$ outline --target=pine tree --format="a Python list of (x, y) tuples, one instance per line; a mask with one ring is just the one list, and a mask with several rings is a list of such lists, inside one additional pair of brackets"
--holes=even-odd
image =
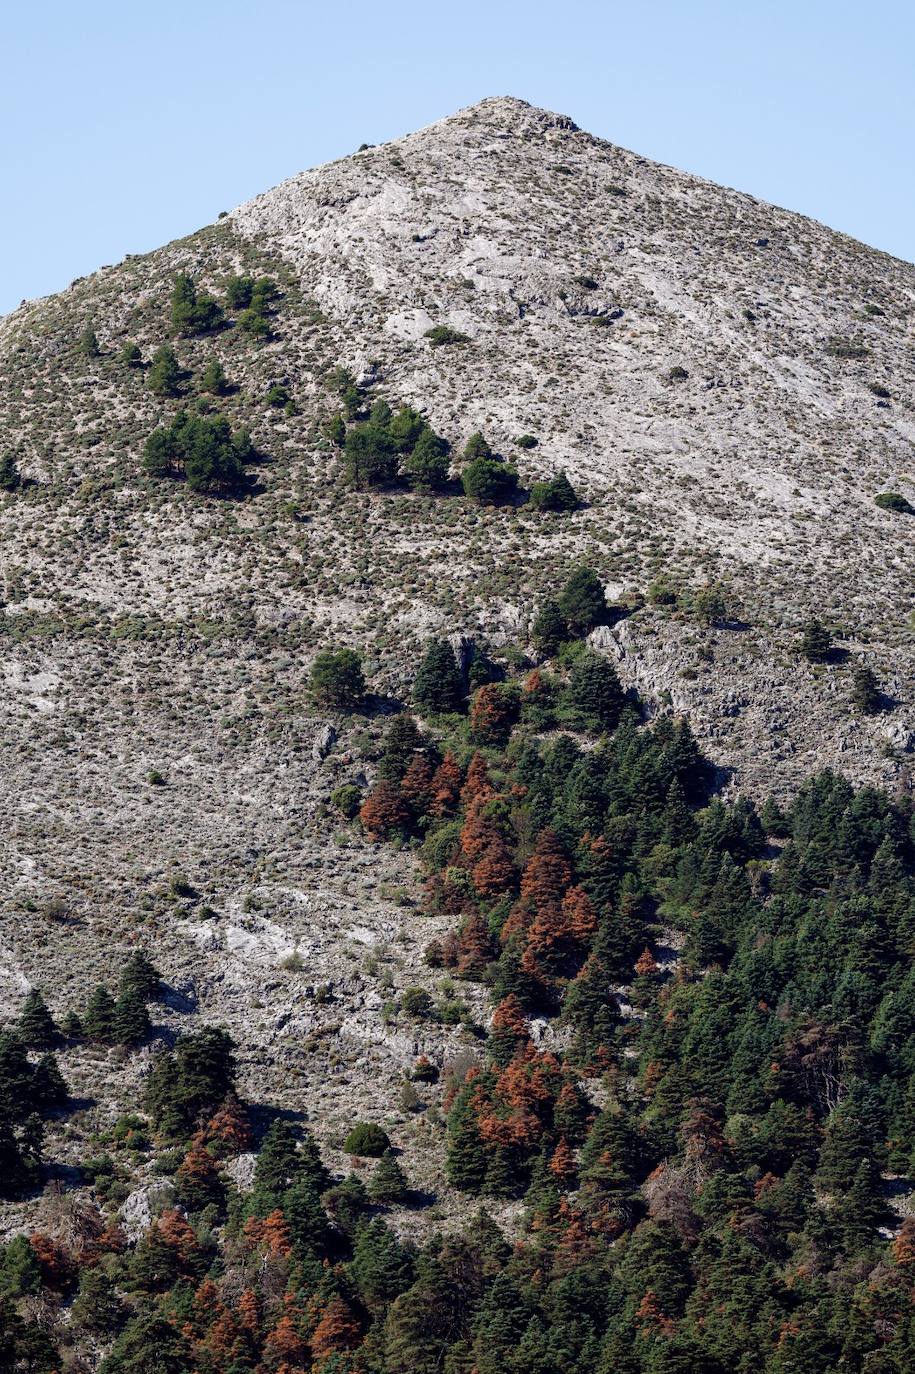
[(329, 1232), (328, 1220), (320, 1201), (319, 1193), (312, 1181), (300, 1171), (295, 1180), (282, 1196), (282, 1214), (288, 1226), (293, 1253), (300, 1261), (309, 1256), (316, 1257), (322, 1254), (327, 1244)]
[(256, 1158), (251, 1202), (252, 1208), (256, 1214), (264, 1216), (282, 1203), (283, 1196), (299, 1177), (300, 1156), (297, 1147), (297, 1134), (287, 1120), (277, 1117), (271, 1124), (262, 1142)]
[(473, 1089), (465, 1087), (459, 1094), (449, 1118), (449, 1136), (446, 1169), (449, 1180), (453, 1187), (465, 1192), (480, 1193), (488, 1164), (477, 1121), (470, 1102)]
[(447, 480), (449, 467), (448, 447), (445, 441), (428, 426), (423, 431), (405, 460), (404, 466), (411, 485), (421, 489), (433, 489), (441, 485)]
[(322, 704), (344, 710), (356, 709), (365, 696), (366, 685), (359, 656), (354, 650), (344, 648), (337, 650), (324, 650), (318, 653), (313, 663), (309, 679), (310, 689), (318, 701)]
[(112, 1031), (113, 1038), (119, 1045), (137, 1045), (143, 1043), (150, 1035), (151, 1025), (144, 1000), (136, 990), (128, 988), (121, 991), (114, 1009)]
[(54, 1044), (58, 1036), (57, 1028), (40, 991), (33, 988), (25, 998), (18, 1022), (18, 1030), (23, 1043), (28, 1049), (45, 1049)]
[(218, 359), (214, 358), (208, 364), (201, 378), (201, 389), (209, 394), (219, 396), (225, 395), (228, 389), (228, 380), (223, 365)]
[(13, 492), (20, 486), (22, 481), (16, 458), (13, 454), (9, 452), (0, 457), (0, 491)]
[(382, 781), (375, 786), (362, 803), (359, 812), (359, 818), (363, 827), (369, 835), (375, 838), (386, 838), (395, 833), (408, 831), (411, 824), (411, 816), (410, 809), (403, 797), (398, 784)]
[(469, 462), (479, 458), (489, 458), (493, 457), (491, 449), (481, 432), (477, 431), (470, 436), (463, 450), (462, 457), (465, 462)]
[(333, 1353), (352, 1349), (359, 1344), (360, 1336), (359, 1325), (351, 1309), (341, 1296), (334, 1295), (325, 1308), (312, 1334), (310, 1343), (313, 1357), (320, 1361), (324, 1361)]
[(363, 423), (352, 425), (346, 432), (343, 450), (348, 481), (357, 490), (388, 484), (396, 478), (398, 466), (398, 453), (381, 415)]
[(548, 598), (542, 604), (532, 624), (531, 635), (533, 646), (538, 654), (546, 658), (553, 657), (569, 636), (568, 626), (558, 603), (555, 599)]
[(101, 1043), (111, 1043), (114, 1038), (115, 1003), (108, 989), (103, 985), (98, 985), (93, 992), (82, 1019), (84, 1033), (89, 1040)]
[(822, 663), (828, 660), (831, 649), (831, 636), (829, 632), (820, 621), (815, 618), (807, 622), (803, 630), (800, 646), (801, 653), (812, 663)]
[(45, 1108), (59, 1106), (66, 1102), (69, 1094), (67, 1085), (63, 1077), (56, 1059), (52, 1053), (45, 1053), (35, 1066), (31, 1087), (31, 1098), (36, 1107)]
[(205, 1147), (196, 1139), (176, 1172), (177, 1196), (183, 1207), (189, 1212), (197, 1212), (210, 1205), (221, 1207), (225, 1199), (225, 1184), (220, 1176), (217, 1162)]
[(535, 482), (531, 489), (530, 504), (533, 509), (555, 512), (574, 510), (580, 503), (574, 488), (565, 473), (560, 472), (555, 478)]
[(120, 993), (135, 992), (144, 1002), (157, 1001), (161, 993), (161, 976), (144, 950), (136, 950), (128, 959), (122, 972), (120, 983)]
[(157, 395), (169, 397), (177, 395), (183, 373), (174, 351), (170, 345), (163, 345), (153, 354), (147, 380), (151, 391)]
[(121, 354), (121, 360), (128, 368), (137, 368), (141, 366), (142, 362), (142, 357), (140, 347), (133, 341), (129, 341), (124, 344)]
[(115, 1283), (100, 1267), (83, 1269), (80, 1274), (78, 1291), (71, 1308), (72, 1319), (76, 1325), (101, 1336), (111, 1336), (118, 1328), (123, 1310)]
[(571, 634), (580, 637), (587, 635), (595, 626), (603, 622), (607, 609), (603, 585), (597, 574), (590, 567), (582, 566), (574, 571), (563, 588), (558, 599), (558, 605)]
[(171, 319), (173, 327), (179, 334), (190, 335), (207, 332), (217, 328), (223, 321), (223, 312), (214, 297), (205, 292), (198, 292), (191, 277), (185, 273), (179, 273), (175, 278), (171, 295)]
[(494, 505), (511, 498), (518, 486), (518, 473), (502, 460), (495, 457), (478, 457), (468, 464), (461, 473), (461, 481), (465, 495), (483, 505)]
[(87, 326), (83, 331), (81, 335), (79, 344), (80, 350), (85, 356), (93, 358), (98, 357), (100, 353), (99, 341), (94, 330), (91, 326)]
[(877, 714), (882, 708), (883, 700), (878, 680), (872, 668), (865, 664), (859, 664), (854, 668), (851, 698), (852, 704), (859, 710), (865, 714)]
[(391, 1150), (386, 1150), (376, 1165), (368, 1185), (368, 1194), (371, 1201), (389, 1204), (405, 1201), (409, 1191), (406, 1176)]
[(426, 747), (427, 742), (412, 716), (407, 712), (401, 712), (392, 719), (385, 732), (381, 757), (378, 766), (378, 775), (380, 779), (390, 782), (400, 782), (418, 751)]
[(432, 639), (428, 644), (414, 680), (413, 689), (413, 700), (422, 715), (432, 715), (460, 711), (463, 705), (464, 686), (453, 650), (446, 640)]
[(596, 728), (610, 732), (618, 724), (624, 704), (624, 696), (618, 675), (610, 662), (598, 653), (585, 652), (578, 657), (573, 665), (568, 684), (561, 694), (561, 706), (574, 717)]
[(412, 1279), (412, 1253), (383, 1222), (380, 1218), (376, 1218), (357, 1230), (350, 1272), (358, 1293), (370, 1312), (381, 1314), (390, 1302), (409, 1287)]

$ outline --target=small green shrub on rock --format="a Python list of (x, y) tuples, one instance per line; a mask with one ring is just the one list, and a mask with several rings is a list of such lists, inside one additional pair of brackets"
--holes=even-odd
[(381, 1126), (373, 1122), (359, 1122), (350, 1130), (344, 1142), (343, 1149), (348, 1154), (361, 1157), (380, 1158), (390, 1149), (391, 1141)]
[(915, 507), (899, 492), (885, 492), (874, 496), (875, 504), (882, 509), (902, 514), (915, 514)]

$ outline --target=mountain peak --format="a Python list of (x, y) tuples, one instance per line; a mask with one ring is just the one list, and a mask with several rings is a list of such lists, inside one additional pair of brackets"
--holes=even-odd
[(483, 123), (512, 132), (520, 133), (530, 130), (558, 129), (570, 132), (579, 132), (579, 126), (568, 116), (537, 107), (518, 97), (510, 96), (490, 96), (457, 111), (439, 122), (445, 124), (455, 120), (464, 123)]

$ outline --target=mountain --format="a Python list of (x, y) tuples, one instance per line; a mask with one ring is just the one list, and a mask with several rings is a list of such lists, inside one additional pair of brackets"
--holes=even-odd
[[(533, 617), (582, 564), (599, 574), (610, 610), (588, 636), (649, 724), (639, 734), (684, 751), (677, 805), (697, 812), (717, 790), (737, 820), (712, 855), (725, 848), (762, 930), (760, 872), (777, 888), (783, 830), (764, 839), (744, 798), (790, 802), (809, 775), (831, 768), (865, 789), (858, 803), (833, 778), (792, 812), (798, 836), (841, 834), (836, 882), (866, 885), (882, 839), (908, 831), (915, 729), (912, 662), (913, 419), (915, 268), (795, 214), (636, 156), (522, 101), (498, 97), (395, 141), (300, 174), (187, 238), (105, 268), (0, 320), (0, 456), (10, 455), (0, 506), (4, 690), (0, 923), (0, 1012), (12, 1020), (30, 988), (41, 987), (58, 1021), (144, 949), (164, 976), (164, 1000), (151, 1006), (155, 1037), (128, 1054), (73, 1034), (59, 1056), (78, 1109), (51, 1119), (47, 1149), (61, 1178), (99, 1149), (150, 1081), (155, 1047), (204, 1024), (227, 1027), (238, 1045), (239, 1089), (257, 1110), (306, 1111), (330, 1168), (346, 1173), (345, 1135), (356, 1120), (385, 1122), (417, 1191), (436, 1197), (433, 1221), (453, 1230), (467, 1215), (467, 1197), (443, 1184), (443, 1104), (481, 1049), (493, 997), (464, 947), (458, 984), (437, 957), (473, 904), (410, 845), (377, 843), (346, 815), (339, 789), (372, 790), (387, 734), (431, 638), (450, 639), (466, 669), (519, 680), (544, 659), (530, 643)], [(614, 876), (613, 910), (641, 910), (630, 937), (652, 946), (639, 977), (684, 978), (687, 965), (720, 979), (739, 937), (689, 931), (738, 899), (708, 884), (688, 907), (674, 808), (670, 795), (649, 801), (629, 887)], [(353, 432), (376, 403), (415, 408), (450, 447), (451, 476), (434, 487), (353, 485), (333, 423)], [(183, 439), (160, 438), (161, 473), (150, 473), (148, 440), (187, 408), (199, 424), (224, 415), (249, 475), (231, 487), (164, 476)], [(308, 683), (317, 653), (346, 646), (360, 654), (368, 692), (358, 711), (317, 703)], [(491, 506), (469, 499), (459, 485), (467, 442), (478, 433), (519, 475), (518, 495)], [(537, 806), (512, 754), (490, 766), (516, 809), (510, 867), (530, 860)], [(137, 1233), (159, 1179), (153, 1157), (124, 1158), (114, 1196)], [(627, 969), (614, 972), (622, 1036), (637, 1034), (653, 996)], [(537, 1054), (569, 1048), (554, 1005), (525, 1002)], [(524, 498), (537, 482), (562, 472), (579, 498), (575, 509), (547, 513)], [(403, 1083), (421, 1055), (445, 1073), (418, 1112)], [(44, 1222), (38, 1194), (4, 1204), (7, 1230)], [(440, 748), (473, 753), (465, 722), (432, 725)], [(829, 629), (833, 646), (812, 663), (799, 644), (812, 619)], [(879, 709), (862, 710), (852, 694), (862, 664), (875, 672)], [(834, 871), (811, 860), (790, 891), (826, 891)], [(431, 1219), (416, 1205), (396, 1214), (400, 1234), (427, 1235)], [(835, 1026), (873, 1014), (845, 984)], [(404, 1014), (409, 991), (438, 999), (436, 1017)], [(587, 1063), (592, 1107), (608, 1103), (598, 1058)], [(156, 389), (164, 346), (174, 348), (180, 376)], [(519, 1209), (493, 1186), (494, 1207), (510, 1232)], [(677, 723), (686, 718), (710, 767), (699, 769)], [(841, 817), (875, 813), (867, 841)], [(572, 652), (547, 667), (562, 682), (576, 665)], [(762, 1111), (748, 1087), (728, 1113)], [(596, 733), (567, 714), (587, 755)], [(775, 1151), (755, 1179), (788, 1171)], [(900, 915), (885, 940), (907, 948)], [(809, 989), (796, 1005), (828, 1015)], [(528, 731), (549, 738), (549, 710)], [(569, 952), (560, 983), (582, 972)], [(225, 386), (205, 377), (218, 361)]]

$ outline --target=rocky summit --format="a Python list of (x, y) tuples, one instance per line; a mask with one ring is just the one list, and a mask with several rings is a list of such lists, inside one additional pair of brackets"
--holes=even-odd
[[(908, 814), (915, 741), (912, 536), (915, 529), (915, 268), (801, 216), (637, 156), (519, 99), (494, 97), (408, 136), (296, 175), (185, 239), (107, 267), (0, 320), (0, 606), (3, 768), (0, 772), (0, 1014), (13, 1022), (28, 991), (42, 988), (58, 1025), (143, 949), (163, 978), (150, 1032), (131, 1049), (73, 1030), (57, 1053), (72, 1101), (46, 1121), (46, 1175), (91, 1195), (85, 1162), (141, 1099), (163, 1046), (206, 1025), (226, 1028), (237, 1044), (239, 1093), (258, 1111), (305, 1112), (329, 1169), (345, 1174), (353, 1122), (381, 1122), (400, 1152), (415, 1197), (390, 1213), (401, 1237), (457, 1228), (468, 1213), (461, 1185), (444, 1181), (444, 1113), (485, 1036), (493, 996), (485, 978), (442, 979), (479, 971), (466, 947), (468, 903), (429, 860), (426, 820), (412, 833), (382, 784), (390, 724), (416, 705), (415, 677), (431, 640), (452, 646), (462, 691), (478, 708), (422, 712), (442, 753), (505, 745), (496, 718), (510, 692), (562, 691), (581, 657), (611, 664), (642, 732), (690, 728), (707, 763), (705, 794), (683, 779), (684, 805), (788, 806), (805, 779), (828, 768)], [(728, 964), (730, 945), (693, 950), (646, 869), (643, 980)], [(124, 1158), (108, 1210), (135, 1240), (170, 1186), (151, 1155)], [(551, 645), (537, 618), (585, 568), (600, 580), (606, 609)], [(560, 1054), (570, 1042), (547, 997), (525, 1002), (533, 1054)], [(514, 703), (530, 738), (553, 736), (558, 718), (584, 753), (604, 748), (582, 716), (538, 714)], [(35, 1187), (2, 1203), (5, 1233), (47, 1225), (48, 1194)], [(650, 995), (621, 974), (614, 983), (622, 1035), (639, 1031)], [(321, 654), (354, 652), (359, 690), (321, 683)], [(493, 1184), (491, 1208), (508, 1235), (520, 1224), (518, 1199)], [(591, 1109), (606, 1107), (605, 1058), (590, 1063)], [(423, 1102), (405, 1074), (425, 1059), (432, 1067)], [(251, 1150), (230, 1165), (241, 1192), (251, 1185)], [(448, 963), (448, 939), (463, 918), (465, 948)], [(733, 861), (776, 864), (783, 838), (772, 848)], [(516, 828), (518, 871), (534, 845)], [(395, 809), (366, 820), (365, 797)], [(478, 462), (493, 491), (467, 480)], [(505, 891), (477, 873), (476, 893)]]

